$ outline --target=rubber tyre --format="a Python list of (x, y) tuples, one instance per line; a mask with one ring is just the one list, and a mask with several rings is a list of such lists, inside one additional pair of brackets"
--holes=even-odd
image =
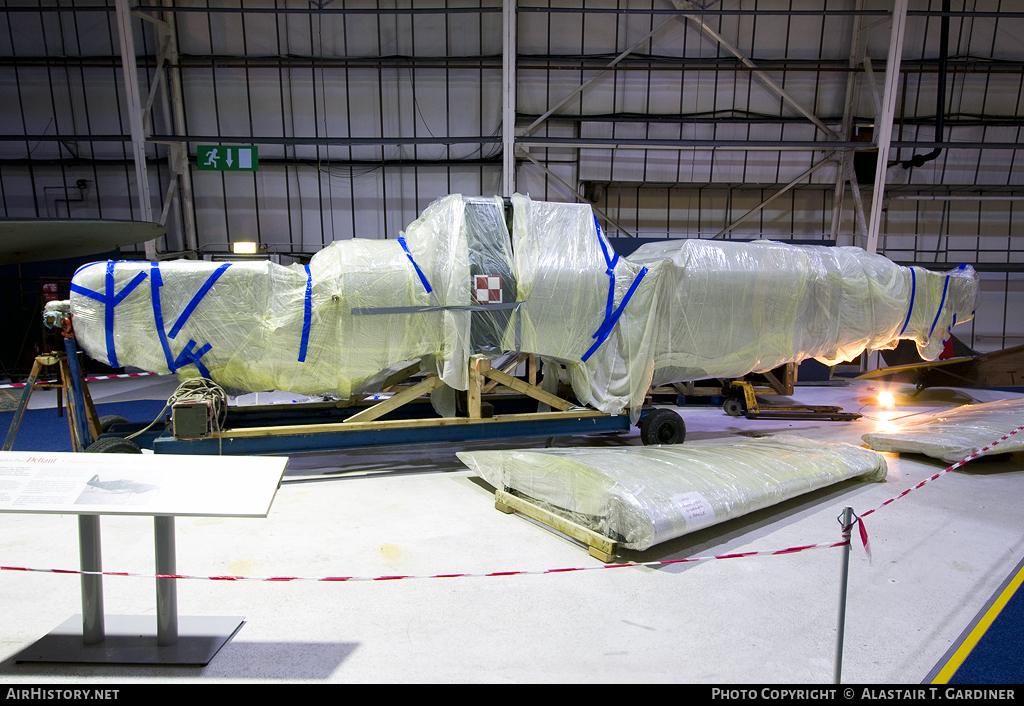
[(658, 409), (650, 413), (641, 424), (640, 434), (643, 445), (680, 444), (684, 442), (686, 433), (685, 424), (680, 415), (672, 410)]
[(727, 415), (734, 417), (739, 417), (744, 415), (744, 405), (740, 400), (733, 398), (729, 398), (723, 405), (723, 409)]
[(106, 415), (98, 418), (98, 422), (102, 433), (107, 433), (110, 429), (110, 428), (116, 424), (130, 424), (129, 420), (121, 416), (115, 415)]
[(141, 448), (132, 441), (121, 437), (111, 437), (102, 437), (85, 449), (86, 453), (129, 453), (142, 454)]

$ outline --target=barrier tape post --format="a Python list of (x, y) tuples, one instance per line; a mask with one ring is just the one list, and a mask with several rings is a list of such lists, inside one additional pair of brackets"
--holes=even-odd
[(842, 516), (841, 524), (843, 529), (843, 540), (845, 545), (842, 550), (841, 575), (835, 664), (834, 673), (834, 684), (841, 684), (841, 678), (847, 592), (851, 543), (851, 535), (853, 519), (853, 511), (851, 507), (846, 507)]

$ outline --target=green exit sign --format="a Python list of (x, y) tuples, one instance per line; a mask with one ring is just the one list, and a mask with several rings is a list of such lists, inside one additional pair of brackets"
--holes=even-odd
[(258, 160), (257, 147), (253, 146), (238, 147), (234, 146), (223, 146), (201, 145), (197, 147), (197, 165), (199, 170), (239, 171), (256, 171), (258, 167)]

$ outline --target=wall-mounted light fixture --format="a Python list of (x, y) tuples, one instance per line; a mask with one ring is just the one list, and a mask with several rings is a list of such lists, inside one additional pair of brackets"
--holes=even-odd
[(241, 241), (233, 243), (232, 250), (235, 255), (253, 255), (257, 253), (257, 243), (246, 241)]

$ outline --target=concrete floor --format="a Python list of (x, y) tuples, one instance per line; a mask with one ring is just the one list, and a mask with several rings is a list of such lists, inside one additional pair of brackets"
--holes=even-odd
[[(240, 615), (247, 621), (206, 668), (14, 664), (12, 656), (82, 609), (78, 576), (0, 571), (0, 683), (38, 682), (511, 682), (831, 683), (833, 676), (842, 549), (818, 549), (787, 555), (535, 575), (330, 583), (179, 581), (179, 615)], [(482, 443), (367, 450), (293, 458), (267, 519), (177, 519), (177, 571), (192, 575), (303, 576), (433, 575), (601, 566), (580, 545), (524, 518), (494, 511), (492, 490), (457, 461), (456, 450), (499, 446)], [(873, 555), (870, 561), (858, 541), (851, 556), (843, 682), (919, 684), (1024, 554), (1020, 499), (1024, 490), (1024, 453), (1007, 462), (974, 464), (918, 489), (866, 519)], [(626, 561), (656, 561), (806, 545), (840, 539), (839, 516), (847, 504), (862, 514), (945, 467), (940, 461), (886, 454), (890, 472), (886, 483), (846, 482), (621, 558)], [(836, 404), (866, 416), (853, 423), (769, 421), (727, 417), (719, 408), (683, 407), (689, 441), (754, 434), (795, 433), (809, 438), (856, 443), (883, 418), (867, 383), (844, 387), (798, 387), (793, 399), (805, 404)], [(75, 569), (79, 566), (76, 517), (0, 514), (0, 565)], [(108, 516), (102, 519), (103, 563), (107, 571), (153, 573), (152, 519)], [(152, 579), (107, 576), (104, 587), (107, 614), (153, 615), (156, 598)], [(992, 391), (939, 389), (901, 398), (889, 418), (1015, 396)], [(90, 388), (95, 401), (166, 397), (176, 384), (170, 377), (96, 382)], [(559, 439), (558, 444), (641, 444), (635, 429), (629, 436)], [(543, 446), (543, 439), (500, 444), (505, 448)]]

